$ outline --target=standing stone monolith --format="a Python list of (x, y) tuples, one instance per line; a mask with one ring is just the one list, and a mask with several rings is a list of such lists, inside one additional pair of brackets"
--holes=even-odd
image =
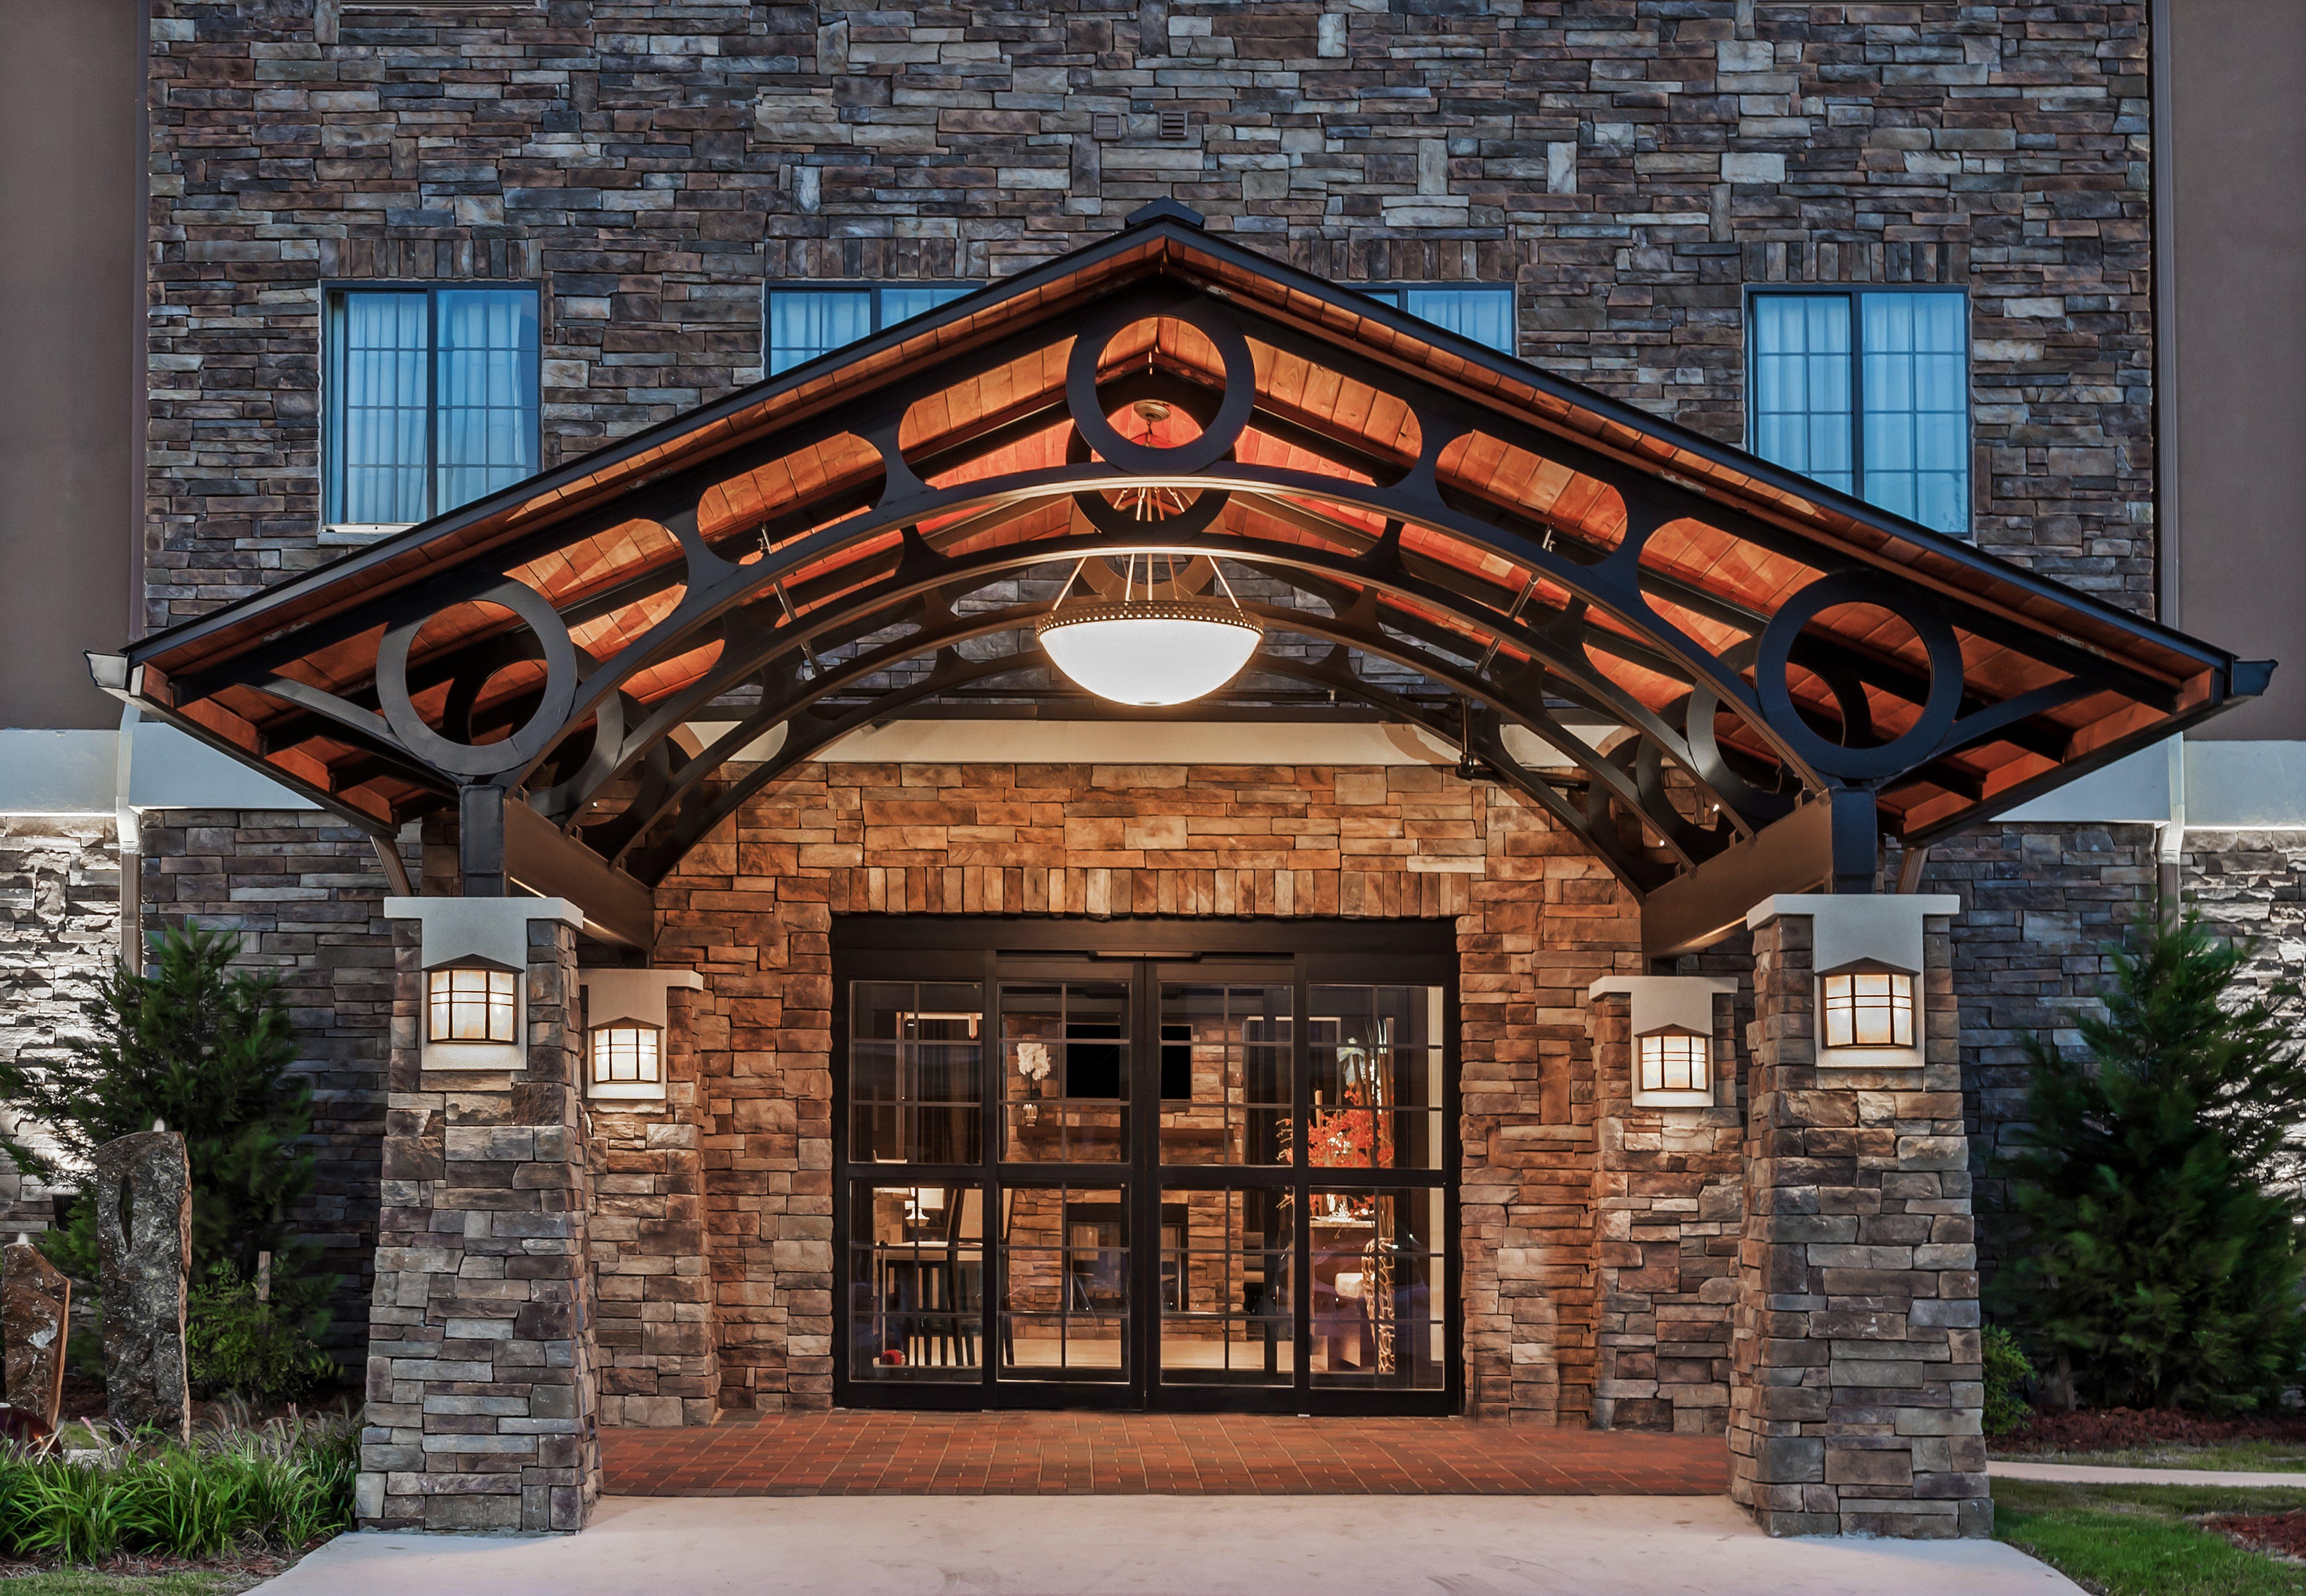
[(191, 1185), (187, 1148), (181, 1134), (157, 1130), (118, 1138), (97, 1147), (92, 1155), (101, 1263), (107, 1399), (110, 1417), (132, 1429), (149, 1428), (188, 1441), (190, 1413), (184, 1337), (191, 1242)]
[(72, 1286), (70, 1280), (30, 1243), (21, 1241), (0, 1250), (0, 1336), (5, 1336), (4, 1378), (6, 1400), (13, 1409), (35, 1415), (52, 1431), (60, 1414)]

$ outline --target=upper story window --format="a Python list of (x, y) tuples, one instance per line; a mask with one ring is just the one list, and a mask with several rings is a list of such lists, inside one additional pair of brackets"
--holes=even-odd
[(1486, 284), (1371, 285), (1362, 291), (1417, 317), (1508, 355), (1517, 354), (1513, 288), (1507, 285)]
[(533, 286), (457, 285), (339, 287), (327, 293), (324, 446), (325, 521), (334, 528), (395, 528), (436, 516), (536, 473), (540, 460), (540, 352), (537, 293)]
[(1753, 453), (1938, 531), (1962, 534), (1969, 531), (1969, 356), (1966, 296), (1960, 290), (1757, 291), (1752, 297), (1749, 345), (1749, 433)]
[(766, 371), (773, 376), (927, 312), (975, 290), (982, 284), (947, 283), (771, 285), (765, 289)]

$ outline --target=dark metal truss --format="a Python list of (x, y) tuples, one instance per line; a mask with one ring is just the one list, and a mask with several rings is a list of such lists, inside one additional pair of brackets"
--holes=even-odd
[[(484, 567), (459, 568), (286, 633), (172, 686), (178, 704), (233, 687), (255, 687), (294, 707), (264, 729), (271, 748), (320, 736), (362, 750), (332, 774), (337, 791), (388, 771), (461, 806), (466, 892), (505, 891), (502, 804), (524, 801), (569, 839), (649, 884), (750, 798), (841, 736), (946, 695), (1047, 669), (1029, 634), (1045, 604), (983, 605), (982, 591), (1034, 568), (1151, 544), (1250, 567), (1286, 583), (1300, 602), (1253, 604), (1268, 627), (1327, 646), (1262, 653), (1252, 670), (1366, 704), (1463, 747), (1467, 761), (1571, 830), (1637, 893), (1697, 867), (1810, 801), (1834, 805), (1836, 886), (1871, 885), (1875, 795), (1916, 780), (1975, 792), (1957, 752), (1996, 738), (2063, 761), (2069, 735), (2048, 712), (2108, 687), (2167, 713), (2179, 709), (2174, 688), (2079, 644), (1848, 558), (1685, 484), (1501, 414), (1234, 301), (1167, 277), (1112, 293), (1080, 322), (1026, 328), (494, 550)], [(1440, 483), (1437, 465), (1451, 443), (1475, 430), (1607, 485), (1624, 501), (1626, 531), (1616, 545)], [(1248, 336), (1405, 400), (1418, 423), (1419, 455), (1397, 458), (1260, 397)], [(1659, 528), (1688, 517), (1825, 573), (1767, 614), (1643, 568), (1643, 552)], [(702, 496), (750, 469), (847, 434), (873, 447), (880, 471), (786, 512), (705, 537), (698, 529)], [(907, 457), (898, 432), (914, 402), (1072, 337), (1065, 389)], [(638, 518), (660, 524), (679, 542), (680, 559), (559, 610), (509, 574), (538, 556)], [(1197, 328), (1222, 356), (1222, 382), (1149, 358), (1115, 374), (1097, 364), (1114, 334), (1156, 316)], [(1926, 670), (1824, 640), (1804, 627), (1828, 607), (1875, 604), (1901, 616), (1923, 641)], [(1997, 702), (1967, 684), (1956, 627), (2063, 671), (2052, 685)], [(382, 627), (372, 684), (333, 694), (283, 674), (300, 657)], [(932, 488), (930, 480), (1064, 421), (1072, 426), (1067, 462)], [(1182, 405), (1203, 429), (1195, 440), (1162, 449), (1120, 437), (1106, 407), (1141, 395)], [(678, 587), (672, 610), (604, 660), (578, 649), (570, 628)], [(517, 623), (419, 658), (411, 647), (428, 619), (472, 600), (503, 604)], [(1497, 552), (1533, 576), (1500, 585), (1404, 546), (1413, 525)], [(1070, 499), (1094, 529), (961, 552), (961, 544), (1055, 499)], [(720, 653), (700, 680), (651, 704), (628, 689), (645, 669), (717, 641)], [(1372, 480), (1243, 463), (1234, 447), (1249, 426)], [(1198, 495), (1185, 513), (1147, 528), (1117, 516), (1109, 496), (1144, 485)], [(523, 659), (542, 662), (542, 686), (487, 714), (474, 708), (492, 675)], [(1672, 703), (1653, 710), (1600, 667), (1608, 656), (1678, 683)], [(1225, 529), (1229, 502), (1320, 535), (1326, 549)], [(732, 697), (751, 702), (708, 747), (684, 749), (675, 734)], [(1720, 655), (1666, 613), (1675, 608), (1737, 627), (1747, 641)], [(1868, 689), (1911, 704), (1911, 725), (1886, 741), (1875, 735)], [(1795, 701), (1797, 669), (1825, 683), (1839, 726)], [(1514, 727), (1552, 749), (1556, 760), (1526, 765), (1513, 752)], [(447, 713), (428, 723), (413, 699), (445, 683)], [(782, 741), (764, 763), (731, 762), (781, 727)], [(1383, 523), (1379, 535), (1317, 507), (1342, 506)], [(895, 546), (832, 566), (858, 547), (894, 533)], [(1407, 671), (1441, 693), (1405, 691)]]

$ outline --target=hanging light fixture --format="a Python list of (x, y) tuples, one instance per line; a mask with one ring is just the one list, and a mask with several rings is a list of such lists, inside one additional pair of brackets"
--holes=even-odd
[[(1178, 704), (1199, 698), (1225, 685), (1248, 663), (1262, 636), (1262, 623), (1242, 609), (1219, 569), (1215, 576), (1226, 602), (1206, 596), (1175, 596), (1176, 556), (1168, 554), (1170, 597), (1157, 597), (1152, 574), (1153, 551), (1129, 553), (1121, 601), (1093, 601), (1065, 609), (1065, 602), (1087, 561), (1077, 568), (1053, 610), (1038, 624), (1038, 640), (1058, 668), (1081, 688), (1115, 703), (1145, 706)], [(1147, 588), (1140, 597), (1134, 588), (1139, 559), (1146, 561)]]

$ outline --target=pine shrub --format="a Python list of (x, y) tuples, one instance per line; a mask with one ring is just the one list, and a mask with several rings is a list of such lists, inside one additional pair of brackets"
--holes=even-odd
[[(297, 1237), (291, 1213), (312, 1186), (315, 1159), (299, 1142), (311, 1127), (311, 1083), (289, 1071), (297, 1053), (294, 1028), (275, 976), (230, 969), (241, 947), (236, 936), (198, 927), (176, 927), (154, 936), (155, 969), (149, 975), (120, 966), (99, 982), (97, 998), (83, 1005), (93, 1032), (60, 1070), (0, 1061), (0, 1097), (60, 1144), (45, 1149), (12, 1134), (0, 1134), (0, 1148), (22, 1169), (53, 1183), (71, 1179), (98, 1144), (163, 1122), (186, 1139), (192, 1185), (192, 1274), (199, 1282), (221, 1267), (243, 1282), (256, 1277), (260, 1254), (270, 1253), (271, 1316), (310, 1346), (324, 1333), (335, 1276), (318, 1272), (318, 1250)], [(42, 1250), (64, 1272), (85, 1283), (98, 1276), (98, 1250), (92, 1204), (76, 1203), (65, 1225), (41, 1237)]]
[(2072, 1399), (2095, 1406), (2182, 1407), (2214, 1413), (2248, 1412), (2271, 1404), (2296, 1383), (2306, 1352), (2306, 1313), (2302, 1313), (2300, 1150), (2290, 1133), (2306, 1116), (2306, 1063), (2286, 1017), (2299, 999), (2294, 984), (2256, 988), (2240, 980), (2251, 949), (2213, 934), (2191, 911), (2138, 926), (2111, 954), (2114, 976), (2103, 1014), (2080, 1020), (2081, 1051), (2069, 1054), (2037, 1036), (2026, 1039), (2033, 1075), (2018, 1150), (2009, 1164), (2013, 1256), (1994, 1282), (1994, 1317), (2017, 1327), (2038, 1367)]

